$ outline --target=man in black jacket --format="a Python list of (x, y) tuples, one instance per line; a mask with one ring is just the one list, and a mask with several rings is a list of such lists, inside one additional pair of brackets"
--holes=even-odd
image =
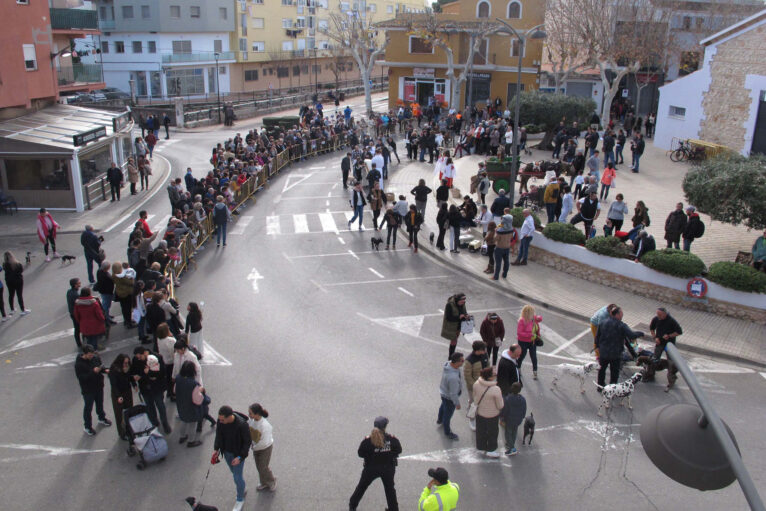
[(104, 372), (109, 372), (104, 367), (94, 348), (88, 344), (83, 344), (82, 353), (78, 355), (75, 361), (75, 372), (79, 382), (84, 402), (83, 415), (85, 433), (90, 436), (96, 435), (96, 431), (92, 427), (92, 419), (91, 415), (94, 403), (95, 405), (99, 424), (106, 427), (111, 426), (112, 422), (106, 417), (103, 406)]
[[(131, 366), (131, 373), (138, 384), (139, 390), (147, 407), (147, 412), (150, 420), (156, 427), (161, 423), (166, 434), (170, 434), (172, 430), (167, 419), (166, 409), (164, 403), (164, 392), (167, 386), (166, 368), (162, 357), (156, 354), (152, 354), (146, 347), (139, 346), (134, 349), (134, 355)], [(154, 356), (157, 364), (152, 367), (148, 363), (150, 354)]]
[(449, 198), (449, 188), (447, 185), (448, 180), (443, 179), (440, 186), (436, 189), (436, 194), (437, 206), (440, 210), (442, 204), (448, 202)]
[(521, 381), (518, 364), (518, 360), (521, 355), (522, 351), (521, 347), (517, 344), (513, 344), (506, 350), (502, 354), (498, 363), (497, 376), (497, 383), (501, 390), (503, 397), (510, 393), (510, 388), (513, 383), (518, 382), (523, 385)]
[(100, 263), (99, 251), (100, 251), (101, 240), (94, 232), (94, 227), (91, 225), (86, 225), (84, 231), (81, 235), (81, 245), (83, 246), (86, 263), (89, 282), (92, 286), (96, 281), (93, 272), (93, 265), (94, 261)]
[(246, 488), (243, 476), (244, 462), (248, 454), (252, 442), (246, 416), (234, 411), (230, 406), (224, 405), (219, 410), (214, 447), (213, 459), (217, 462), (220, 450), (232, 473), (237, 490), (236, 504), (233, 511), (240, 511), (244, 503)]
[(644, 336), (643, 332), (631, 330), (622, 320), (624, 311), (619, 307), (615, 307), (610, 314), (610, 318), (599, 324), (596, 339), (596, 346), (599, 352), (599, 359), (600, 367), (598, 373), (598, 384), (600, 388), (604, 387), (607, 365), (610, 370), (610, 384), (618, 383), (621, 359), (622, 361), (623, 346), (627, 347), (633, 359), (638, 357), (629, 341)]
[(81, 286), (81, 282), (79, 278), (73, 278), (69, 280), (70, 288), (66, 293), (66, 297), (70, 318), (72, 319), (74, 330), (74, 337), (78, 348), (82, 347), (79, 325), (74, 315), (74, 308), (75, 302), (79, 296), (79, 290)]
[(494, 218), (495, 223), (499, 225), (501, 219), (504, 214), (505, 208), (511, 207), (511, 203), (510, 198), (506, 196), (506, 193), (504, 189), (500, 189), (498, 192), (498, 197), (494, 199), (489, 211), (491, 212)]
[(348, 189), (347, 181), (348, 181), (349, 174), (351, 167), (351, 154), (352, 153), (348, 152), (341, 162), (342, 178), (342, 182), (344, 190)]
[[(385, 491), (388, 511), (398, 511), (398, 504), (394, 481), (397, 458), (402, 452), (401, 443), (396, 437), (385, 432), (388, 422), (387, 418), (380, 416), (374, 420), (374, 429), (371, 435), (365, 438), (360, 444), (358, 451), (358, 456), (364, 459), (364, 466), (360, 480), (349, 502), (349, 509), (355, 511), (366, 490), (374, 480), (380, 477)], [(374, 435), (375, 439), (370, 438)]]
[(117, 166), (115, 162), (111, 162), (111, 167), (107, 171), (107, 180), (110, 184), (111, 196), (111, 202), (118, 201), (120, 200), (120, 189), (122, 185), (124, 180), (124, 176), (122, 170)]

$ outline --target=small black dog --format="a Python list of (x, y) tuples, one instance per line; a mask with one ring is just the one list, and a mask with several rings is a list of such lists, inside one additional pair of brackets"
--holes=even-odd
[(76, 258), (76, 256), (68, 255), (62, 255), (61, 258), (62, 265), (69, 263), (69, 264), (73, 264)]
[(677, 375), (678, 369), (666, 359), (656, 359), (652, 356), (639, 356), (637, 359), (637, 365), (643, 368), (643, 381), (654, 381), (656, 372), (666, 370), (668, 371), (667, 378), (668, 383), (664, 391), (669, 392), (672, 388), (677, 380)]
[(193, 511), (218, 511), (217, 507), (205, 505), (201, 503), (196, 501), (195, 497), (188, 497), (184, 500), (189, 504)]
[(25, 260), (26, 264), (27, 267), (31, 265), (31, 259), (32, 257), (31, 252), (27, 251), (26, 254)]
[(535, 430), (535, 422), (534, 417), (532, 413), (530, 413), (530, 416), (525, 418), (522, 445), (524, 445), (526, 440), (527, 436), (529, 436), (529, 445), (531, 445)]
[(432, 231), (429, 235), (429, 241), (432, 246), (434, 244), (435, 236), (433, 232)]
[(383, 242), (382, 238), (378, 237), (374, 237), (372, 238), (371, 239), (371, 248), (377, 251), (379, 251), (379, 245)]

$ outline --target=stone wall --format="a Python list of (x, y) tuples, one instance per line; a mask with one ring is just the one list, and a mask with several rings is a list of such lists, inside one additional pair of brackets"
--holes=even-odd
[(630, 292), (667, 303), (746, 320), (762, 323), (766, 323), (766, 310), (710, 299), (705, 302), (690, 301), (685, 292), (630, 278), (566, 258), (538, 247), (533, 243), (530, 247), (529, 258), (535, 262), (598, 284)]
[(766, 75), (766, 25), (761, 25), (716, 46), (716, 51), (710, 62), (711, 81), (709, 90), (704, 93), (702, 105), (705, 114), (701, 124), (700, 139), (727, 146), (739, 152), (744, 149), (746, 130), (743, 123), (749, 118), (752, 99), (749, 90), (745, 88), (745, 75)]

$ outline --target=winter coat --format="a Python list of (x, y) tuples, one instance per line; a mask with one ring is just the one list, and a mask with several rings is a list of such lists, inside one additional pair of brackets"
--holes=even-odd
[(644, 336), (643, 332), (637, 331), (633, 331), (623, 322), (611, 316), (609, 319), (599, 324), (596, 337), (596, 345), (599, 351), (599, 355), (600, 359), (609, 360), (621, 359), (623, 351), (623, 346), (627, 347), (633, 357), (636, 358), (636, 354), (629, 341)]
[(132, 388), (131, 383), (132, 379), (129, 373), (127, 373), (120, 371), (111, 370), (108, 375), (111, 388), (111, 395), (114, 400), (121, 397), (125, 400), (131, 399), (132, 395)]
[(234, 422), (227, 424), (217, 422), (216, 435), (214, 443), (214, 450), (218, 450), (231, 453), (238, 457), (243, 463), (248, 454), (252, 440), (250, 435), (247, 417), (237, 412), (234, 412)]
[(515, 382), (521, 382), (519, 369), (515, 360), (511, 358), (509, 350), (504, 350), (498, 363), (497, 376), (497, 383), (500, 388), (502, 393), (504, 396), (510, 393), (510, 387)]
[(424, 185), (418, 185), (411, 190), (411, 194), (415, 196), (415, 200), (421, 202), (426, 202), (429, 194), (433, 191), (428, 187)]
[(229, 211), (227, 206), (223, 202), (219, 202), (214, 205), (213, 211), (213, 220), (216, 225), (222, 225), (226, 224), (229, 220), (231, 215)]
[(128, 174), (128, 178), (129, 182), (134, 184), (138, 183), (139, 179), (139, 172), (136, 166), (131, 164), (127, 165)]
[(14, 264), (8, 263), (3, 263), (2, 267), (5, 273), (5, 279), (6, 283), (10, 286), (17, 286), (23, 282), (23, 266), (19, 263)]
[(634, 208), (634, 215), (632, 218), (633, 228), (643, 223), (644, 227), (649, 227), (650, 223), (650, 219), (648, 213), (648, 208), (643, 210), (638, 208)]
[(687, 219), (686, 215), (683, 211), (673, 210), (668, 216), (665, 223), (665, 234), (664, 239), (673, 242), (678, 242), (686, 227), (687, 223)]
[(151, 370), (147, 372), (144, 371), (147, 365), (147, 361), (134, 357), (131, 366), (131, 374), (139, 376), (138, 385), (140, 390), (144, 395), (148, 395), (152, 394), (156, 395), (166, 390), (167, 385), (166, 366), (162, 357), (155, 353), (149, 353), (158, 358), (159, 368), (156, 372)]
[(99, 269), (96, 276), (97, 280), (94, 290), (98, 291), (102, 295), (113, 295), (115, 286), (111, 276), (106, 270)]
[(202, 405), (197, 405), (193, 403), (192, 398), (195, 388), (200, 385), (192, 378), (178, 376), (175, 381), (175, 385), (176, 403), (177, 411), (181, 421), (189, 423), (195, 423), (200, 421), (203, 416), (202, 409)]
[(489, 348), (495, 346), (495, 339), (497, 338), (504, 339), (505, 335), (504, 323), (499, 317), (494, 324), (489, 320), (489, 315), (487, 315), (482, 323), (480, 327), (480, 333), (482, 340), (487, 346)]
[(418, 231), (420, 229), (423, 222), (423, 216), (418, 212), (413, 213), (409, 211), (404, 217), (404, 221), (408, 232)]
[(81, 388), (81, 394), (91, 394), (96, 393), (104, 387), (104, 381), (103, 370), (98, 373), (94, 372), (94, 368), (103, 366), (101, 360), (97, 355), (89, 360), (84, 358), (82, 354), (78, 354), (75, 361), (75, 373)]
[(387, 202), (385, 194), (382, 189), (373, 189), (368, 195), (368, 200), (371, 210), (379, 210), (383, 208)]
[(124, 298), (132, 295), (134, 287), (135, 277), (135, 271), (131, 269), (128, 269), (117, 275), (112, 277), (115, 285), (114, 290), (115, 295), (119, 298)]
[(697, 234), (700, 231), (702, 223), (698, 213), (692, 213), (688, 215), (688, 220), (683, 232), (683, 240), (693, 240), (698, 237)]
[(511, 206), (511, 202), (509, 196), (503, 195), (495, 198), (490, 208), (490, 212), (495, 216), (498, 217), (502, 216), (505, 209), (506, 208)]
[(457, 304), (456, 295), (454, 295), (449, 298), (444, 310), (443, 322), (442, 324), (441, 337), (453, 341), (457, 338), (460, 332), (460, 326), (461, 322), (460, 315), (467, 315), (465, 304), (461, 306)]
[(80, 333), (85, 336), (103, 335), (106, 331), (105, 326), (105, 318), (102, 306), (93, 296), (81, 297), (75, 301), (74, 316), (80, 328)]
[(504, 398), (503, 418), (507, 427), (513, 428), (519, 426), (523, 421), (526, 415), (526, 408), (527, 410), (526, 400), (522, 395), (509, 393)]
[(502, 393), (496, 381), (487, 381), (480, 377), (473, 385), (473, 392), (474, 400), (477, 404), (477, 415), (486, 418), (492, 418), (500, 415), (504, 405)]
[(487, 354), (478, 355), (472, 352), (465, 359), (463, 367), (463, 373), (466, 386), (470, 394), (473, 388), (474, 383), (479, 379), (481, 370), (489, 365)]
[(463, 377), (459, 369), (454, 368), (449, 362), (446, 362), (443, 367), (442, 377), (440, 383), (440, 394), (443, 398), (451, 400), (455, 405), (459, 405), (459, 398), (462, 392)]
[(518, 341), (523, 342), (532, 342), (533, 334), (533, 330), (535, 325), (542, 321), (542, 317), (538, 315), (535, 315), (533, 321), (527, 321), (523, 319), (519, 319), (517, 325), (517, 337)]

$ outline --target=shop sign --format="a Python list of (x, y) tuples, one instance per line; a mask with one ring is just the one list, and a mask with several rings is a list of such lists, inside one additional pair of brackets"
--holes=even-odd
[(73, 146), (78, 147), (84, 145), (88, 143), (96, 140), (107, 135), (105, 126), (103, 126), (84, 132), (78, 133), (73, 136)]
[(130, 122), (130, 112), (127, 111), (112, 119), (113, 125), (113, 131), (116, 133), (122, 131), (122, 129), (128, 126)]
[(417, 67), (413, 68), (413, 77), (420, 78), (434, 78), (435, 68), (424, 68)]
[(404, 86), (404, 100), (410, 102), (416, 101), (415, 88), (415, 83), (410, 81), (405, 81)]
[(468, 77), (474, 80), (490, 80), (491, 78), (491, 74), (487, 73), (470, 73), (469, 72)]

